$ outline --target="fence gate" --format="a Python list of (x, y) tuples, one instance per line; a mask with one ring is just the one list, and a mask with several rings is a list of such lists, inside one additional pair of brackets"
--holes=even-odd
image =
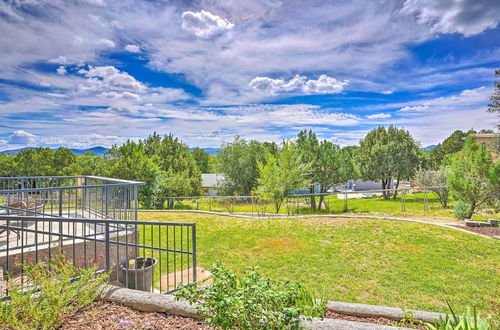
[(110, 284), (151, 292), (168, 293), (174, 291), (178, 285), (196, 281), (196, 225), (192, 223), (175, 223), (144, 221), (124, 220), (26, 216), (0, 215), (0, 296), (8, 295), (8, 280), (22, 285), (23, 271), (19, 265), (46, 261), (61, 253), (77, 267), (96, 267), (96, 271), (110, 271)]

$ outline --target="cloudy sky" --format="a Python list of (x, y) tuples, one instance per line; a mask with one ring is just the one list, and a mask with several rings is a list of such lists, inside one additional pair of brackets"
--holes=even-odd
[(31, 146), (63, 146), (74, 147), (109, 146), (127, 139), (145, 137), (154, 131), (174, 134), (191, 146), (214, 147), (236, 135), (262, 140), (279, 140), (292, 137), (303, 128), (312, 129), (321, 137), (343, 145), (354, 144), (372, 127), (392, 124), (407, 128), (423, 145), (436, 144), (456, 129), (494, 128), (498, 119), (485, 111), (495, 81), (494, 68), (500, 68), (500, 0), (358, 0), (346, 1), (260, 0), (138, 1), (126, 0), (3, 0), (0, 4), (0, 150)]

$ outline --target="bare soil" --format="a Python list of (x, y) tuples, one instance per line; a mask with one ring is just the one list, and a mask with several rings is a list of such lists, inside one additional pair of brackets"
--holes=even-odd
[(213, 329), (202, 321), (184, 317), (162, 313), (153, 313), (141, 312), (131, 308), (118, 304), (100, 301), (97, 301), (83, 309), (66, 316), (63, 325), (59, 328), (64, 330), (75, 329), (99, 330), (104, 329), (146, 329), (150, 330), (157, 329)]
[(421, 324), (400, 324), (396, 321), (387, 318), (381, 317), (373, 317), (355, 316), (337, 313), (332, 311), (327, 311), (324, 318), (338, 319), (342, 320), (359, 322), (366, 323), (376, 324), (380, 325), (397, 326), (401, 326), (424, 330), (425, 326)]
[(496, 236), (500, 236), (500, 227), (473, 227), (463, 226), (459, 226), (459, 228), (469, 231), (481, 234), (487, 236), (491, 237)]

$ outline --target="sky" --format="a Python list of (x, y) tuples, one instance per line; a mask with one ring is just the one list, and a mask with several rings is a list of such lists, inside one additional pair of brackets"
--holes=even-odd
[(489, 95), (493, 92), (494, 70), (500, 68), (500, 0), (353, 0), (349, 1), (283, 0), (200, 0), (196, 1), (130, 0), (2, 0), (0, 4), (0, 150), (37, 146), (83, 148), (119, 144), (129, 139), (144, 138), (153, 132), (173, 134), (192, 147), (216, 147), (237, 135), (262, 141), (279, 141), (292, 138), (302, 129), (312, 129), (319, 137), (341, 145), (354, 145), (371, 129), (380, 125), (404, 127), (424, 146), (439, 143), (456, 129), (495, 129), (499, 118), (486, 112)]

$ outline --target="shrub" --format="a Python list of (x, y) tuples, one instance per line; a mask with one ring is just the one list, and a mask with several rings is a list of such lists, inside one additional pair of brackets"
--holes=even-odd
[(470, 307), (467, 307), (467, 311), (465, 315), (460, 316), (456, 314), (449, 303), (448, 304), (449, 310), (451, 315), (451, 319), (448, 313), (445, 318), (439, 318), (441, 319), (433, 324), (427, 323), (425, 325), (427, 330), (488, 330), (493, 329), (492, 323), (480, 318), (475, 308), (471, 309)]
[(210, 270), (212, 274), (213, 284), (207, 287), (189, 286), (185, 287), (181, 285), (176, 295), (178, 299), (185, 298), (191, 303), (199, 303), (198, 309), (201, 314), (207, 316), (206, 320), (211, 326), (226, 329), (281, 329), (285, 328), (296, 329), (301, 328), (300, 321), (300, 315), (323, 317), (326, 300), (318, 303), (309, 292), (299, 285), (288, 281), (278, 282), (262, 277), (255, 269), (249, 268), (243, 276), (239, 276), (229, 271), (218, 262)]
[(62, 322), (64, 314), (85, 306), (95, 300), (98, 289), (107, 278), (107, 274), (95, 275), (96, 266), (86, 269), (77, 269), (70, 262), (65, 260), (63, 255), (59, 255), (46, 263), (41, 262), (33, 265), (24, 264), (20, 266), (25, 273), (23, 277), (24, 281), (24, 289), (17, 285), (9, 284), (9, 293), (10, 299), (0, 303), (0, 323), (7, 328), (20, 329), (57, 329)]
[(471, 208), (470, 204), (467, 203), (462, 201), (457, 201), (454, 205), (453, 213), (456, 218), (461, 219), (467, 219), (469, 216), (471, 212)]

